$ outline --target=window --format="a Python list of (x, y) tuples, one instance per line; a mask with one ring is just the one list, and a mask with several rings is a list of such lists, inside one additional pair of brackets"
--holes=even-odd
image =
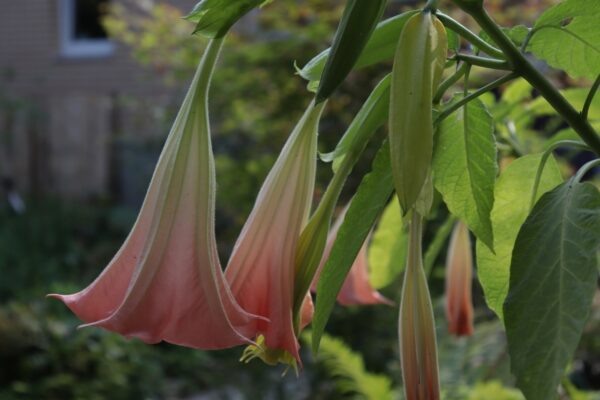
[(114, 50), (114, 44), (108, 39), (107, 34), (101, 23), (101, 19), (106, 11), (108, 6), (109, 0), (60, 0), (59, 7), (60, 48), (62, 56), (75, 58), (90, 57), (101, 57), (110, 55)]

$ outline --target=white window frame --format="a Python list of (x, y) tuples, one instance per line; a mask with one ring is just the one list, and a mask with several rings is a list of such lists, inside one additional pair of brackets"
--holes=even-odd
[(70, 58), (83, 58), (106, 57), (112, 55), (115, 49), (115, 44), (108, 39), (78, 39), (74, 38), (75, 14), (75, 2), (78, 0), (59, 0), (58, 8), (59, 16), (59, 22), (60, 54), (65, 57)]

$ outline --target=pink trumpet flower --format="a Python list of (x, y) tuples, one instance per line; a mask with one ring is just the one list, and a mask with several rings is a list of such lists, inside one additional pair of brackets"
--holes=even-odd
[(219, 263), (214, 233), (215, 173), (208, 119), (207, 96), (210, 79), (222, 44), (222, 38), (210, 42), (201, 61), (163, 149), (138, 218), (124, 244), (107, 267), (92, 284), (80, 292), (69, 295), (49, 295), (63, 301), (88, 326), (96, 326), (150, 343), (156, 343), (162, 340), (175, 344), (202, 349), (219, 349), (252, 342), (257, 317), (248, 313), (240, 307), (230, 292)]
[[(249, 312), (264, 317), (269, 320), (253, 320), (254, 328), (259, 334), (256, 346), (250, 346), (241, 359), (245, 361), (258, 357), (270, 364), (281, 362), (296, 367), (296, 362), (300, 363), (298, 333), (294, 326), (295, 316), (293, 312), (296, 249), (301, 232), (307, 221), (313, 194), (316, 166), (318, 122), (325, 103), (318, 104), (311, 103), (291, 134), (260, 190), (254, 207), (237, 240), (225, 272), (232, 292), (241, 306)], [(301, 310), (303, 326), (312, 318), (310, 293)]]
[(457, 336), (468, 336), (473, 334), (473, 307), (471, 294), (472, 288), (472, 278), (473, 264), (471, 244), (467, 226), (459, 220), (454, 227), (450, 242), (446, 265), (446, 316), (448, 323), (448, 328), (449, 332)]
[[(343, 284), (337, 297), (337, 302), (344, 306), (361, 305), (369, 305), (380, 304), (393, 305), (394, 303), (383, 296), (370, 285), (368, 271), (367, 245), (369, 240), (367, 239), (363, 244)], [(321, 271), (329, 257), (338, 232), (343, 222), (347, 206), (338, 217), (331, 228), (327, 238), (327, 242), (324, 251), (322, 260), (312, 286), (312, 290), (316, 292), (316, 285)]]
[(410, 225), (409, 247), (401, 300), (399, 323), (399, 343), (405, 395), (406, 400), (440, 400), (439, 378), (434, 318), (430, 295), (422, 262), (422, 217), (413, 209)]

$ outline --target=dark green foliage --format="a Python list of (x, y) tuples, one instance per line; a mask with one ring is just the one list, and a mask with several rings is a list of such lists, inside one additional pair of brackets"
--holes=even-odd
[(505, 321), (511, 358), (511, 370), (516, 376), (518, 385), (529, 400), (550, 400), (557, 397), (557, 388), (579, 341), (589, 314), (598, 275), (597, 252), (600, 247), (600, 191), (589, 183), (578, 183), (572, 179), (542, 196), (519, 231), (513, 252), (509, 291), (504, 305)]
[(317, 103), (326, 99), (334, 92), (354, 66), (382, 15), (388, 0), (348, 0), (332, 44), (330, 53), (317, 91), (316, 98)]

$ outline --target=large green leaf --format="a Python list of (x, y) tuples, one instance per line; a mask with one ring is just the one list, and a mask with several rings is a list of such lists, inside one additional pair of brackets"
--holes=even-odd
[(318, 283), (312, 334), (312, 347), (314, 352), (318, 351), (319, 343), (341, 287), (359, 251), (367, 237), (378, 216), (384, 208), (393, 190), (393, 183), (391, 170), (389, 145), (386, 140), (377, 154), (373, 162), (372, 171), (364, 177), (353, 198), (340, 228), (328, 259), (324, 266)]
[(352, 69), (381, 17), (388, 0), (348, 0), (331, 47), (331, 52), (322, 75), (316, 97), (316, 102), (318, 103), (329, 97), (341, 83)]
[(600, 3), (596, 0), (567, 0), (547, 10), (536, 22), (533, 35), (529, 43), (528, 49), (535, 55), (554, 67), (565, 70), (568, 74), (574, 77), (586, 77), (594, 80), (600, 71), (600, 45), (597, 40), (600, 35)]
[[(356, 63), (355, 68), (363, 68), (385, 60), (391, 59), (393, 57), (397, 42), (404, 25), (408, 19), (419, 11), (417, 10), (412, 10), (381, 22), (377, 26), (369, 39)], [(319, 81), (327, 61), (331, 49), (328, 48), (316, 56), (305, 65), (299, 72), (302, 77), (309, 81)]]
[[(503, 316), (502, 306), (508, 292), (511, 258), (514, 245), (519, 229), (525, 220), (529, 212), (529, 201), (537, 169), (543, 154), (534, 154), (522, 157), (512, 162), (500, 176), (496, 183), (495, 192), (495, 201), (491, 216), (494, 238), (494, 253), (479, 241), (477, 242), (476, 249), (478, 276), (483, 288), (487, 304), (502, 320)], [(538, 196), (560, 184), (562, 180), (558, 167), (553, 157), (550, 157), (543, 172), (538, 190)]]
[(373, 234), (368, 254), (370, 274), (370, 283), (377, 289), (382, 288), (393, 282), (396, 277), (404, 270), (407, 247), (407, 236), (404, 229), (398, 201), (395, 196), (385, 209), (377, 227)]
[(193, 33), (200, 33), (208, 37), (214, 38), (223, 36), (233, 24), (252, 9), (267, 3), (272, 0), (201, 0), (194, 8), (189, 15), (185, 16), (187, 20), (196, 23), (196, 27)]
[(447, 118), (440, 124), (437, 135), (433, 161), (433, 172), (435, 188), (441, 193), (451, 213), (464, 220), (478, 239), (493, 249), (493, 234), (490, 216), (494, 200), (494, 187), (497, 170), (495, 141), (493, 134), (493, 121), (482, 102), (476, 99)]
[(513, 251), (509, 292), (504, 305), (505, 323), (511, 360), (511, 369), (517, 378), (517, 384), (528, 400), (551, 400), (557, 398), (557, 388), (579, 341), (590, 310), (598, 279), (597, 252), (600, 247), (600, 191), (590, 183), (578, 183), (570, 180), (541, 197), (520, 230)]

